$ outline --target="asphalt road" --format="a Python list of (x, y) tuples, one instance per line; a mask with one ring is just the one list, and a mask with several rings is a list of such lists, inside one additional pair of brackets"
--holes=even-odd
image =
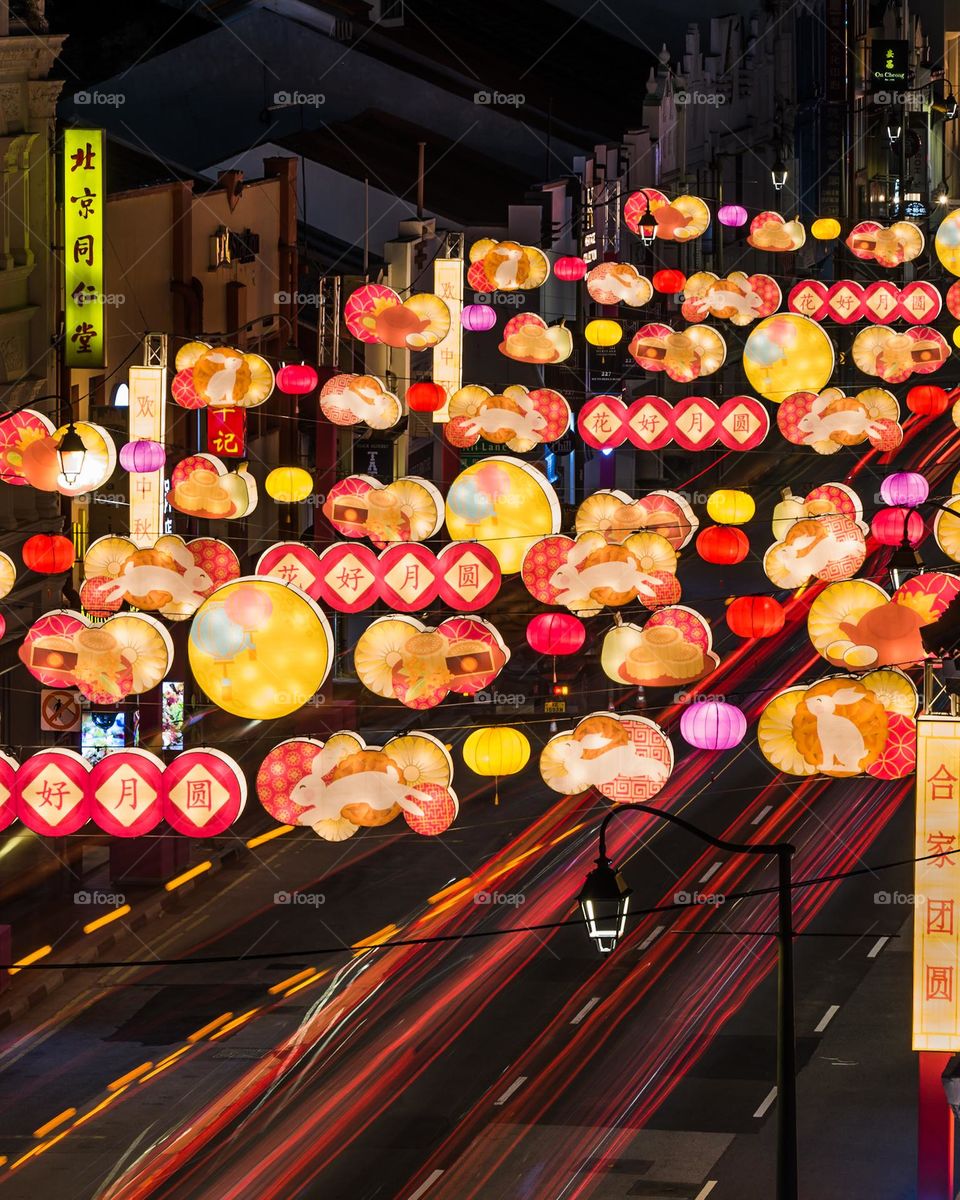
[[(239, 961), (83, 971), (0, 1041), (0, 1198), (86, 1197), (339, 1198), (647, 1197), (768, 1197), (773, 1193), (769, 1133), (773, 1120), (773, 902), (769, 896), (720, 903), (716, 897), (772, 883), (768, 865), (706, 849), (672, 826), (626, 817), (611, 829), (611, 849), (626, 867), (639, 907), (669, 903), (680, 892), (704, 901), (681, 912), (643, 916), (611, 959), (599, 960), (579, 927), (472, 938), (356, 955), (346, 948), (364, 938), (478, 934), (567, 918), (593, 856), (600, 805), (549, 796), (529, 770), (493, 809), (487, 798), (467, 799), (456, 831), (436, 840), (402, 837), (388, 828), (334, 847), (302, 834), (263, 846), (236, 872), (223, 872), (187, 898), (183, 911), (125, 939), (117, 954), (126, 957), (228, 956)], [(724, 837), (794, 840), (800, 879), (910, 853), (910, 782), (780, 780), (749, 749), (719, 758), (686, 753), (657, 802)], [(798, 927), (807, 935), (798, 942), (798, 1021), (802, 1095), (847, 1022), (844, 1007), (858, 1003), (904, 922), (904, 911), (875, 902), (876, 891), (910, 891), (907, 874), (808, 888), (797, 893)], [(893, 1200), (902, 1181), (886, 1160), (910, 1145), (910, 1124), (877, 1153), (870, 1125), (839, 1126), (845, 1102), (824, 1084), (814, 1091), (818, 1120), (804, 1117), (801, 1157), (818, 1163), (832, 1128), (843, 1129), (848, 1161), (862, 1159), (863, 1194)], [(754, 716), (771, 689), (820, 672), (800, 622), (777, 645), (725, 653), (720, 681)], [(849, 1184), (832, 1189), (818, 1175), (823, 1200), (850, 1196)], [(901, 1043), (880, 1041), (873, 1053), (900, 1053)], [(276, 893), (297, 893), (298, 902), (277, 903)], [(861, 1035), (855, 1061), (867, 1062)]]

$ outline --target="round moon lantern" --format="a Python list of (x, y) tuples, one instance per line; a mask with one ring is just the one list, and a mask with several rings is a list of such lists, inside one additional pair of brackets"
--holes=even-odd
[(704, 561), (717, 565), (733, 565), (743, 561), (749, 552), (749, 540), (742, 530), (729, 526), (718, 525), (705, 529), (698, 534), (696, 541), (697, 552)]
[(909, 508), (917, 508), (926, 501), (929, 495), (929, 483), (923, 475), (915, 472), (897, 472), (883, 479), (880, 486), (880, 494), (887, 505)]
[(761, 320), (749, 335), (744, 344), (742, 360), (743, 369), (754, 391), (777, 404), (797, 391), (820, 392), (826, 385), (834, 371), (834, 351), (832, 341), (820, 326), (806, 317), (792, 313), (780, 313)]
[(441, 385), (431, 381), (421, 381), (413, 384), (407, 389), (406, 396), (407, 404), (410, 410), (415, 412), (432, 413), (440, 410), (446, 402), (447, 397), (445, 388)]
[(313, 479), (309, 472), (299, 467), (278, 467), (269, 472), (265, 482), (266, 493), (278, 503), (291, 504), (298, 503), (310, 496), (313, 490)]
[(290, 395), (305, 395), (315, 389), (318, 383), (318, 375), (315, 369), (307, 363), (288, 364), (280, 368), (275, 377), (276, 386), (282, 393)]
[(623, 331), (618, 322), (610, 319), (597, 319), (589, 322), (585, 327), (584, 336), (587, 342), (598, 348), (607, 348), (615, 346), (622, 340)]
[(465, 305), (461, 312), (461, 325), (470, 332), (483, 332), (491, 329), (497, 324), (497, 316), (491, 305), (482, 304)]
[(755, 502), (746, 492), (736, 490), (722, 489), (711, 493), (707, 501), (707, 511), (711, 519), (722, 525), (741, 525), (751, 520), (755, 513)]
[(178, 755), (164, 770), (162, 778), (162, 803), (163, 817), (176, 832), (191, 837), (212, 837), (223, 833), (239, 816), (245, 805), (247, 790), (244, 773), (233, 759), (215, 748), (203, 747), (188, 750)]
[(453, 541), (478, 541), (494, 554), (504, 575), (521, 571), (524, 556), (531, 545), (541, 537), (555, 533), (559, 530), (561, 514), (557, 495), (543, 474), (519, 460), (506, 456), (491, 456), (469, 466), (458, 475), (449, 489), (445, 504), (445, 516), (448, 533)]
[(16, 567), (12, 558), (7, 554), (0, 550), (0, 600), (8, 595), (15, 585), (16, 579)]
[(696, 748), (714, 751), (731, 749), (742, 741), (747, 729), (747, 720), (741, 709), (734, 705), (720, 701), (701, 701), (688, 705), (682, 714), (680, 724), (681, 734), (688, 743)]
[(582, 258), (575, 256), (566, 256), (558, 259), (554, 265), (553, 271), (556, 278), (561, 281), (570, 282), (581, 280), (586, 275), (587, 265)]
[(720, 207), (717, 213), (717, 218), (720, 223), (727, 227), (735, 228), (743, 226), (748, 221), (748, 212), (742, 205), (725, 205)]
[[(525, 767), (530, 757), (530, 742), (522, 732), (511, 726), (496, 726), (476, 728), (464, 742), (463, 755), (466, 765), (476, 774), (498, 780), (500, 776), (516, 774)], [(499, 803), (498, 782), (495, 782), (495, 803)]]
[(909, 410), (917, 415), (930, 416), (935, 416), (943, 414), (949, 406), (949, 401), (947, 393), (942, 387), (931, 385), (919, 385), (911, 388), (907, 393), (906, 403)]
[(176, 372), (171, 384), (171, 391), (174, 401), (181, 407), (188, 410), (195, 410), (205, 407), (206, 403), (205, 399), (198, 394), (194, 386), (192, 368), (186, 368)]
[(146, 440), (138, 440), (126, 444), (120, 448), (119, 459), (121, 467), (131, 474), (156, 472), (163, 468), (166, 458), (166, 452), (164, 446), (156, 441)]
[(156, 755), (140, 748), (128, 748), (106, 754), (91, 770), (89, 780), (91, 815), (95, 824), (110, 835), (121, 837), (135, 837), (147, 834), (159, 824), (163, 817), (162, 800), (164, 764)]
[(814, 239), (824, 241), (834, 240), (840, 235), (841, 229), (839, 221), (834, 218), (819, 218), (811, 224), (811, 233)]
[(37, 534), (27, 539), (22, 548), (23, 561), (28, 568), (40, 574), (56, 574), (63, 573), (71, 569), (74, 561), (74, 546), (70, 539), (62, 535)]
[(767, 596), (745, 596), (734, 599), (726, 609), (726, 619), (728, 626), (735, 635), (744, 638), (760, 638), (774, 636), (784, 628), (785, 616), (782, 606), (775, 598)]
[(89, 819), (91, 810), (89, 787), (90, 764), (79, 754), (69, 749), (51, 748), (33, 754), (22, 763), (16, 774), (15, 787), (17, 815), (26, 827), (41, 836), (53, 837), (76, 833)]
[(883, 546), (901, 546), (905, 538), (910, 546), (916, 546), (922, 541), (924, 534), (924, 521), (922, 515), (911, 508), (898, 506), (882, 509), (876, 513), (871, 523), (871, 531), (876, 540)]
[(322, 611), (301, 589), (261, 576), (239, 578), (215, 590), (202, 604), (193, 618), (188, 645), (189, 661), (199, 687), (219, 707), (235, 715), (251, 719), (272, 719), (296, 711), (318, 691), (329, 672), (333, 651), (332, 632)]

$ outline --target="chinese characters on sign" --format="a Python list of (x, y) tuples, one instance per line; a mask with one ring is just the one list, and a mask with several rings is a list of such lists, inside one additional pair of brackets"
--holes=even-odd
[[(444, 387), (448, 398), (462, 387), (462, 335), (461, 314), (463, 306), (463, 260), (459, 258), (437, 258), (434, 263), (434, 289), (436, 294), (447, 307), (450, 314), (450, 328), (446, 335), (438, 342), (433, 351), (433, 381)], [(448, 403), (432, 415), (435, 423), (446, 423), (449, 419)]]
[(223, 457), (242, 457), (245, 453), (245, 432), (246, 414), (244, 408), (209, 408), (206, 413), (206, 452)]
[[(925, 860), (917, 863), (915, 871), (913, 1050), (924, 1051), (954, 1051), (960, 1048), (960, 1005), (958, 1001), (958, 969), (960, 965), (960, 913), (955, 911), (960, 895), (960, 717), (929, 715), (918, 719), (916, 827), (916, 856)], [(957, 857), (948, 853), (958, 847)]]
[[(130, 441), (147, 440), (165, 444), (165, 405), (166, 371), (164, 367), (136, 366), (129, 369), (129, 397), (128, 424)], [(164, 531), (164, 472), (162, 466), (158, 471), (130, 474), (129, 479), (129, 503), (130, 537), (135, 544), (142, 547), (152, 546)]]
[(64, 264), (65, 361), (67, 367), (86, 368), (103, 368), (105, 360), (104, 247), (104, 209), (103, 130), (65, 129), (63, 150)]

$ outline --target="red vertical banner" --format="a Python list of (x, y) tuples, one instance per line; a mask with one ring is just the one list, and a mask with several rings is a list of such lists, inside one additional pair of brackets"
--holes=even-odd
[(917, 1200), (954, 1200), (954, 1113), (947, 1103), (941, 1079), (942, 1072), (951, 1057), (950, 1053), (920, 1052), (919, 1059)]
[(245, 454), (246, 410), (239, 408), (208, 408), (206, 412), (206, 452), (222, 457), (241, 457)]

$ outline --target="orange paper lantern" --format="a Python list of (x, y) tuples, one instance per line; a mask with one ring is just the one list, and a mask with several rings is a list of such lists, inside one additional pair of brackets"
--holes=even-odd
[(70, 570), (74, 561), (74, 546), (70, 539), (62, 535), (37, 534), (29, 538), (24, 544), (22, 552), (25, 566), (39, 574), (59, 574)]
[(725, 612), (728, 626), (735, 635), (745, 638), (757, 638), (774, 636), (782, 630), (785, 620), (784, 610), (775, 598), (767, 596), (745, 596), (734, 599)]
[(428, 413), (440, 410), (446, 402), (446, 391), (441, 385), (431, 381), (424, 381), (411, 384), (406, 393), (406, 401), (411, 411)]
[(749, 551), (749, 540), (742, 530), (731, 526), (713, 526), (701, 531), (696, 540), (696, 550), (705, 561), (713, 564), (732, 565), (743, 561)]

